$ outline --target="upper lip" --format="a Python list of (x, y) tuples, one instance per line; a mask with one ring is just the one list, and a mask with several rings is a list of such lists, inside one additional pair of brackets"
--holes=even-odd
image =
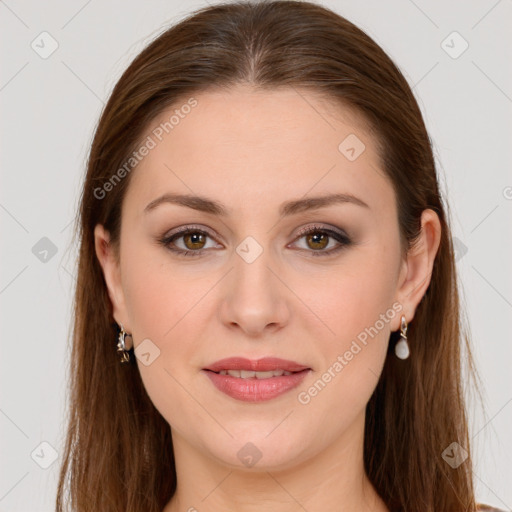
[(222, 370), (236, 370), (259, 371), (265, 371), (282, 370), (292, 372), (297, 372), (310, 368), (296, 362), (279, 358), (271, 357), (266, 357), (256, 360), (251, 360), (241, 357), (231, 357), (216, 361), (203, 369), (210, 370), (214, 372), (218, 372)]

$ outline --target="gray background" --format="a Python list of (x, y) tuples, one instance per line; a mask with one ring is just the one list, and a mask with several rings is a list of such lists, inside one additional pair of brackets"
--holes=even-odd
[[(2, 59), (0, 82), (1, 122), (1, 169), (0, 214), (2, 263), (0, 269), (1, 341), (0, 434), (1, 444), (0, 511), (52, 511), (64, 432), (68, 327), (70, 323), (76, 250), (71, 243), (72, 226), (88, 148), (101, 109), (117, 79), (135, 55), (168, 24), (175, 22), (204, 2), (163, 1), (129, 2), (107, 0), (38, 2), (10, 0), (0, 2), (0, 31)], [(364, 29), (390, 54), (413, 86), (434, 144), (437, 162), (442, 176), (442, 187), (451, 209), (453, 231), (459, 251), (457, 263), (464, 290), (463, 300), (473, 335), (473, 348), (485, 388), (485, 415), (470, 403), (470, 416), (478, 500), (508, 509), (512, 508), (512, 444), (511, 327), (512, 311), (511, 232), (512, 218), (511, 129), (512, 95), (511, 51), (512, 5), (511, 0), (434, 2), (405, 0), (352, 2), (336, 0), (322, 2)], [(43, 54), (51, 49), (53, 39), (59, 46), (50, 56)]]

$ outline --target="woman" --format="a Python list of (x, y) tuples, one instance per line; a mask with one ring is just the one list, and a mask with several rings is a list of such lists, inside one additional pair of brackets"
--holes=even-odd
[(468, 339), (459, 329), (460, 314), (453, 249), (445, 207), (440, 196), (432, 151), (420, 110), (404, 77), (380, 47), (350, 22), (329, 10), (308, 2), (235, 2), (201, 9), (161, 35), (134, 60), (117, 84), (100, 119), (92, 145), (80, 210), (80, 252), (76, 298), (69, 430), (57, 497), (57, 510), (146, 511), (319, 511), (485, 511), (475, 502), (467, 421), (462, 395), (460, 360)]

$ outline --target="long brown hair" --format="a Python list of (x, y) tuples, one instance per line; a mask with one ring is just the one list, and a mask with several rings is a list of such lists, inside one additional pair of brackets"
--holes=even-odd
[[(412, 353), (405, 365), (392, 355), (386, 359), (384, 369), (366, 410), (364, 462), (369, 479), (391, 511), (476, 511), (461, 362), (463, 354), (471, 377), (477, 377), (466, 331), (462, 327), (454, 252), (446, 210), (441, 197), (431, 143), (417, 102), (405, 78), (388, 56), (369, 36), (335, 12), (307, 1), (263, 1), (220, 4), (198, 10), (159, 36), (138, 55), (118, 81), (103, 111), (91, 147), (76, 229), (80, 244), (75, 299), (70, 374), (69, 423), (56, 500), (57, 510), (160, 512), (177, 489), (170, 427), (149, 399), (135, 365), (120, 365), (115, 348), (117, 329), (101, 269), (95, 254), (93, 230), (99, 222), (110, 232), (112, 245), (118, 250), (122, 202), (132, 173), (110, 186), (108, 195), (98, 192), (127, 161), (149, 125), (165, 109), (206, 89), (244, 83), (271, 90), (281, 86), (308, 88), (355, 109), (367, 120), (378, 142), (382, 170), (390, 178), (395, 191), (402, 248), (410, 248), (420, 232), (421, 211), (430, 207), (439, 216), (442, 232), (429, 287), (418, 306), (408, 332)], [(455, 441), (468, 452), (467, 460), (455, 470), (443, 458), (443, 451)], [(393, 333), (389, 346), (394, 347)]]

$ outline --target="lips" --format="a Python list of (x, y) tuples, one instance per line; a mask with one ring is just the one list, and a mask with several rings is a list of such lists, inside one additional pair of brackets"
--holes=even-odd
[(267, 357), (256, 360), (251, 360), (240, 357), (233, 357), (219, 360), (204, 368), (204, 370), (209, 370), (213, 372), (218, 373), (230, 370), (234, 371), (261, 372), (281, 371), (293, 373), (309, 369), (309, 367), (298, 363), (297, 362), (273, 357)]
[(273, 399), (290, 391), (300, 385), (313, 369), (293, 361), (271, 357), (267, 357), (256, 360), (251, 360), (240, 357), (233, 357), (220, 360), (206, 367), (202, 371), (219, 391), (238, 401), (251, 402), (261, 402)]

